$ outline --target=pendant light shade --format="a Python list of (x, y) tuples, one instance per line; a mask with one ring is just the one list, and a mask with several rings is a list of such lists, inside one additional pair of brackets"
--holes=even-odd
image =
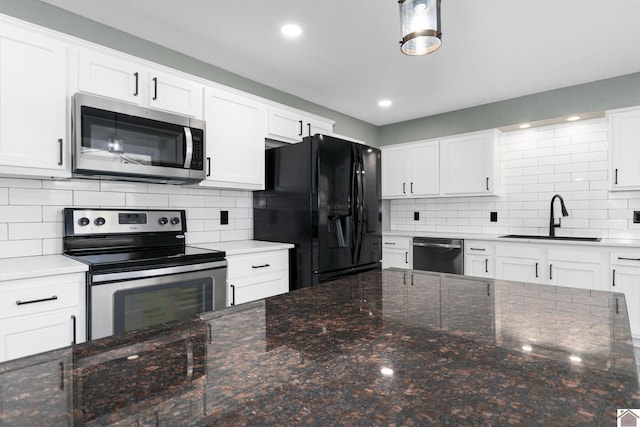
[(399, 0), (400, 17), (400, 21), (402, 33), (402, 39), (400, 42), (402, 52), (407, 55), (423, 55), (431, 53), (437, 50), (441, 45), (441, 40), (442, 36), (440, 18), (440, 0)]

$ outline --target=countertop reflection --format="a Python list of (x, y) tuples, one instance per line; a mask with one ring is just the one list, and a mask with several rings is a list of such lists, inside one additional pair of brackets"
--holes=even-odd
[(501, 425), (509, 423), (564, 424), (568, 420), (595, 425), (614, 422), (617, 408), (640, 408), (637, 373), (624, 296), (620, 294), (403, 270), (385, 270), (359, 274), (314, 287), (147, 329), (0, 364), (0, 423), (3, 427), (18, 425), (128, 425), (369, 425), (484, 424)]

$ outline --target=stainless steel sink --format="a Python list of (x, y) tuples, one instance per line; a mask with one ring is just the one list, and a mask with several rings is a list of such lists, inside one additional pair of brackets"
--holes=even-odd
[(529, 239), (552, 240), (582, 241), (589, 242), (597, 242), (601, 241), (601, 238), (591, 237), (584, 237), (562, 236), (553, 236), (531, 235), (525, 235), (512, 234), (508, 235), (498, 236), (501, 238)]

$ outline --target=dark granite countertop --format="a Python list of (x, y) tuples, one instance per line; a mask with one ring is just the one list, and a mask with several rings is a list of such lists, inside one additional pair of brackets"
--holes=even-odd
[(549, 425), (614, 425), (617, 409), (640, 407), (638, 379), (624, 297), (620, 294), (414, 271), (387, 270), (363, 274), (189, 319), (0, 364), (0, 426), (86, 426), (331, 425), (495, 425), (518, 424)]

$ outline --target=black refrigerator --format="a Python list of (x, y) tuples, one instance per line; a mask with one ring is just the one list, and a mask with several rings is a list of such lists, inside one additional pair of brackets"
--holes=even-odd
[(381, 186), (380, 149), (324, 135), (306, 137), (302, 142), (269, 149), (265, 153), (265, 191), (255, 191), (253, 197), (254, 239), (291, 243), (296, 247), (291, 251), (290, 270), (290, 290), (311, 286), (350, 274), (380, 268), (381, 252)]

